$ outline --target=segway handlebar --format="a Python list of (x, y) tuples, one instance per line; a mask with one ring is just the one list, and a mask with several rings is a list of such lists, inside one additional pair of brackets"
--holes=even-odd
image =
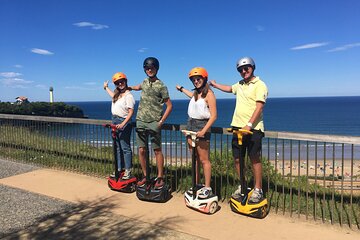
[(192, 141), (192, 147), (195, 147), (195, 142), (197, 138), (196, 134), (198, 133), (193, 131), (187, 130), (181, 130), (185, 135), (186, 136), (190, 136)]
[(104, 124), (102, 125), (106, 128), (110, 128), (113, 132), (115, 130), (116, 132), (117, 129), (115, 124)]
[(115, 124), (104, 124), (102, 125), (106, 128), (110, 128), (111, 129), (112, 137), (115, 138), (116, 138), (116, 132), (118, 131), (120, 132), (124, 129), (121, 129), (117, 128)]
[(238, 141), (238, 145), (242, 145), (242, 140), (244, 133), (251, 134), (252, 134), (254, 133), (248, 130), (242, 129), (227, 128), (227, 131), (237, 135)]

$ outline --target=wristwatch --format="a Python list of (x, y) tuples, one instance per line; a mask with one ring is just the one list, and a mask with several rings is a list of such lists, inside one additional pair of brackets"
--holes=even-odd
[(253, 124), (250, 122), (248, 122), (247, 125), (249, 127), (252, 129), (253, 128)]

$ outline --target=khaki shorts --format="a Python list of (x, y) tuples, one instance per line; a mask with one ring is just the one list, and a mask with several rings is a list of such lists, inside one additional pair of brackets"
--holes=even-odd
[(150, 138), (151, 144), (153, 149), (161, 149), (161, 130), (158, 126), (160, 125), (157, 121), (149, 122), (150, 123), (139, 121), (141, 120), (137, 120), (136, 125), (136, 130), (141, 129), (143, 129), (152, 130), (149, 136), (146, 136), (144, 132), (138, 131), (136, 131), (136, 139), (138, 147), (147, 147), (148, 145), (148, 137), (151, 137)]

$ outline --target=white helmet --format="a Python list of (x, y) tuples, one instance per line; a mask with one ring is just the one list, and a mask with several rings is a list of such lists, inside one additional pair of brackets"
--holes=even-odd
[(255, 71), (255, 64), (254, 60), (250, 57), (245, 57), (241, 58), (239, 61), (238, 59), (237, 66), (238, 71), (240, 67), (247, 65), (251, 65)]

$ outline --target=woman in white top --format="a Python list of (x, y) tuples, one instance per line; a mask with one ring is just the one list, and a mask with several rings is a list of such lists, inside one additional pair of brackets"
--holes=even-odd
[[(198, 140), (196, 149), (197, 153), (196, 182), (198, 185), (200, 177), (198, 165), (201, 163), (204, 171), (205, 183), (205, 188), (200, 189), (199, 196), (201, 198), (207, 198), (212, 192), (210, 185), (211, 177), (211, 164), (209, 158), (209, 154), (210, 132), (208, 132), (215, 121), (217, 117), (216, 100), (214, 93), (210, 88), (207, 82), (208, 78), (208, 73), (203, 67), (196, 67), (191, 70), (188, 75), (195, 88), (193, 93), (181, 86), (177, 85), (176, 87), (178, 91), (182, 92), (191, 99), (189, 103), (188, 110), (189, 119), (187, 125), (187, 130), (193, 131), (197, 132), (197, 138)], [(189, 135), (188, 140), (189, 149), (192, 151), (191, 140)]]
[(111, 108), (112, 116), (112, 122), (119, 129), (118, 134), (116, 139), (117, 151), (116, 157), (118, 164), (118, 170), (120, 174), (125, 168), (125, 171), (122, 177), (123, 180), (129, 179), (131, 175), (132, 161), (132, 152), (130, 144), (130, 138), (132, 130), (131, 118), (132, 118), (134, 111), (135, 100), (128, 88), (127, 79), (126, 75), (120, 72), (113, 74), (112, 80), (116, 87), (113, 92), (108, 86), (108, 81), (104, 82), (104, 88), (112, 99), (112, 104)]

